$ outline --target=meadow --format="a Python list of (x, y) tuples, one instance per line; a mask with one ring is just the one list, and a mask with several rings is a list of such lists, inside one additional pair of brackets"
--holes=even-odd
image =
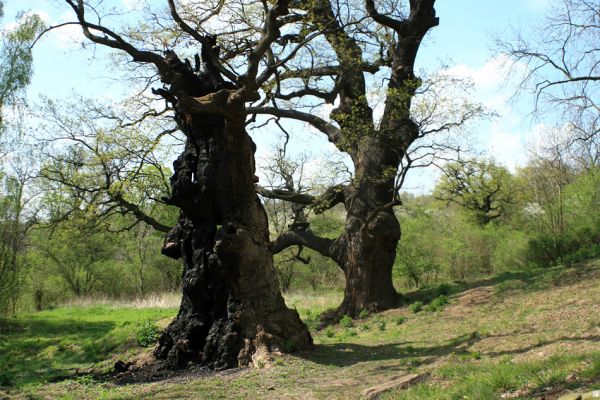
[(380, 398), (395, 399), (552, 399), (573, 392), (600, 388), (600, 259), (566, 267), (560, 266), (526, 272), (506, 272), (489, 278), (425, 288), (405, 295), (405, 307), (374, 315), (363, 314), (358, 320), (343, 318), (339, 324), (317, 331), (318, 315), (341, 300), (340, 292), (296, 292), (285, 297), (288, 305), (296, 308), (315, 336), (315, 348), (310, 351), (274, 357), (273, 362), (260, 368), (246, 368), (209, 374), (179, 373), (170, 378), (148, 383), (118, 384), (109, 375), (116, 360), (148, 360), (152, 347), (139, 347), (136, 337), (145, 321), (151, 321), (163, 328), (176, 313), (176, 306), (169, 302), (153, 302), (154, 308), (142, 305), (104, 302), (66, 305), (50, 310), (22, 315), (1, 327), (0, 347), (2, 398), (53, 399), (120, 399), (141, 398), (168, 399), (176, 398), (203, 399), (359, 399), (364, 389), (410, 373), (427, 373), (427, 379), (405, 390), (388, 391)]

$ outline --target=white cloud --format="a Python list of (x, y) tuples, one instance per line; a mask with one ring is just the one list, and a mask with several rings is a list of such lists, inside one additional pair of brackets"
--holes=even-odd
[(447, 72), (454, 76), (472, 80), (474, 91), (472, 101), (480, 102), (484, 106), (499, 116), (491, 123), (484, 123), (477, 126), (480, 145), (480, 149), (484, 151), (485, 155), (494, 157), (498, 161), (513, 170), (526, 162), (527, 154), (526, 150), (528, 130), (523, 128), (523, 114), (519, 109), (519, 103), (514, 101), (514, 96), (517, 86), (517, 80), (525, 70), (526, 66), (519, 64), (512, 64), (505, 56), (498, 56), (489, 60), (483, 65), (477, 68), (461, 64), (448, 68)]
[(526, 160), (526, 156), (525, 147), (520, 133), (505, 131), (502, 126), (496, 125), (489, 136), (487, 147), (488, 152), (497, 160), (514, 172), (518, 166), (523, 165)]
[(491, 59), (478, 69), (464, 64), (460, 64), (447, 68), (447, 73), (453, 76), (471, 79), (476, 88), (483, 91), (497, 88), (504, 78), (506, 69), (506, 60), (502, 57), (497, 57)]
[(122, 3), (125, 8), (129, 11), (142, 9), (142, 6), (143, 8), (145, 2), (144, 1), (136, 0), (121, 0)]
[(50, 36), (55, 40), (56, 46), (62, 49), (67, 49), (75, 47), (80, 47), (85, 39), (81, 27), (78, 25), (67, 25), (51, 31)]

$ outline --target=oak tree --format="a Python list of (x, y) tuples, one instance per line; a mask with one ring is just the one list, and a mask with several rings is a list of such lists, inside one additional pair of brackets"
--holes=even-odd
[[(443, 80), (433, 79), (424, 84), (414, 71), (417, 53), (426, 34), (439, 23), (433, 0), (394, 1), (390, 2), (314, 0), (292, 2), (302, 13), (303, 30), (282, 36), (286, 42), (301, 43), (307, 40), (309, 32), (323, 32), (298, 51), (299, 55), (292, 59), (278, 59), (283, 69), (262, 87), (266, 93), (259, 103), (247, 109), (252, 114), (273, 116), (275, 121), (286, 119), (300, 121), (323, 133), (338, 149), (349, 155), (353, 165), (353, 178), (350, 183), (334, 185), (317, 195), (289, 191), (284, 187), (271, 190), (259, 188), (261, 195), (307, 205), (318, 213), (343, 203), (346, 213), (344, 232), (336, 239), (322, 238), (302, 226), (287, 231), (273, 241), (273, 253), (293, 246), (308, 247), (334, 260), (344, 271), (346, 282), (343, 302), (334, 312), (325, 316), (325, 320), (334, 321), (343, 315), (356, 316), (363, 310), (377, 311), (397, 306), (400, 298), (392, 283), (392, 269), (400, 236), (400, 227), (393, 210), (400, 202), (399, 191), (411, 166), (429, 164), (432, 156), (443, 154), (448, 149), (445, 143), (418, 142), (428, 136), (460, 126), (480, 112), (481, 108), (471, 105), (464, 107), (450, 101), (453, 112), (446, 114), (438, 112), (444, 107), (442, 101), (424, 102), (422, 107), (414, 107), (414, 97), (427, 92), (431, 100), (442, 100), (430, 89)], [(372, 98), (377, 98), (383, 106), (378, 108)]]
[[(182, 367), (191, 362), (201, 362), (216, 369), (263, 362), (270, 352), (304, 348), (312, 343), (310, 335), (296, 312), (287, 308), (279, 291), (269, 247), (267, 217), (255, 191), (254, 144), (246, 132), (247, 103), (257, 99), (260, 86), (274, 75), (276, 66), (262, 67), (263, 63), (272, 63), (273, 48), (283, 28), (294, 21), (289, 10), (290, 1), (281, 0), (270, 4), (253, 3), (260, 22), (253, 38), (235, 43), (243, 47), (236, 55), (243, 62), (234, 74), (227, 63), (228, 52), (217, 46), (216, 37), (209, 34), (210, 20), (231, 12), (231, 7), (223, 7), (224, 2), (203, 2), (195, 16), (200, 19), (189, 23), (179, 14), (177, 4), (172, 0), (167, 1), (173, 30), (177, 30), (201, 49), (201, 55), (195, 57), (194, 66), (189, 60), (183, 60), (173, 51), (179, 42), (176, 36), (170, 43), (168, 52), (158, 51), (146, 41), (146, 36), (102, 24), (102, 2), (92, 5), (81, 0), (66, 0), (87, 39), (96, 44), (125, 52), (135, 63), (150, 65), (163, 83), (154, 93), (164, 98), (175, 111), (175, 122), (186, 138), (184, 149), (174, 164), (170, 195), (166, 202), (181, 209), (178, 223), (167, 235), (162, 253), (173, 258), (183, 258), (185, 266), (183, 276), (183, 297), (178, 315), (161, 336), (155, 355), (171, 367)], [(246, 7), (243, 2), (236, 6)]]

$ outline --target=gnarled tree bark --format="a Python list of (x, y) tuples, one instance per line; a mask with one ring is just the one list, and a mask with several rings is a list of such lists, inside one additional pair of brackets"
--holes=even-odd
[[(184, 262), (183, 285), (183, 297), (178, 315), (165, 331), (154, 354), (170, 367), (183, 367), (192, 362), (200, 362), (216, 369), (221, 369), (258, 362), (272, 352), (304, 348), (312, 343), (311, 337), (296, 311), (287, 308), (281, 295), (273, 266), (269, 243), (267, 217), (254, 189), (255, 177), (254, 155), (255, 147), (245, 130), (243, 102), (229, 102), (226, 116), (206, 113), (185, 113), (190, 109), (180, 105), (177, 121), (187, 138), (185, 149), (175, 163), (170, 202), (181, 209), (179, 222), (166, 238), (163, 253), (174, 258), (182, 257)], [(195, 98), (203, 97), (226, 89), (226, 85), (215, 70), (207, 69), (198, 75), (172, 55), (170, 64), (179, 74), (185, 95)]]
[[(420, 133), (410, 114), (411, 103), (420, 82), (413, 72), (418, 49), (426, 33), (439, 22), (434, 7), (435, 0), (410, 0), (410, 14), (402, 19), (378, 13), (374, 1), (364, 0), (365, 13), (376, 23), (394, 32), (394, 39), (387, 49), (388, 59), (383, 62), (390, 70), (385, 108), (379, 127), (375, 124), (373, 112), (367, 101), (363, 56), (360, 44), (342, 25), (330, 0), (298, 1), (297, 4), (308, 12), (311, 21), (324, 28), (324, 36), (334, 52), (341, 67), (329, 73), (337, 78), (335, 89), (340, 105), (330, 115), (340, 128), (315, 116), (301, 115), (297, 112), (266, 107), (250, 109), (255, 113), (262, 113), (284, 118), (292, 118), (307, 122), (323, 132), (337, 148), (349, 154), (353, 161), (355, 173), (353, 181), (345, 187), (341, 197), (347, 213), (344, 231), (340, 237), (324, 245), (323, 240), (300, 232), (286, 233), (275, 242), (274, 250), (296, 244), (311, 248), (334, 259), (345, 272), (346, 282), (343, 302), (336, 310), (324, 316), (325, 322), (335, 321), (343, 315), (357, 317), (361, 310), (380, 311), (397, 306), (401, 298), (393, 287), (392, 274), (397, 244), (400, 239), (400, 226), (392, 208), (400, 203), (395, 178), (401, 162)], [(291, 201), (307, 200), (306, 196), (300, 198), (289, 194), (269, 193), (274, 197)], [(309, 204), (319, 210), (324, 209), (316, 200)]]
[[(177, 124), (186, 136), (185, 149), (174, 164), (170, 202), (181, 210), (178, 224), (167, 235), (162, 253), (174, 258), (183, 258), (184, 264), (182, 301), (178, 315), (164, 332), (154, 353), (168, 368), (179, 368), (197, 362), (219, 370), (262, 361), (272, 352), (306, 348), (312, 344), (312, 338), (296, 312), (287, 308), (279, 290), (269, 245), (267, 217), (255, 191), (254, 145), (245, 129), (246, 103), (257, 99), (260, 79), (268, 80), (274, 71), (270, 67), (259, 76), (259, 65), (286, 21), (279, 18), (288, 14), (288, 0), (278, 0), (265, 7), (260, 39), (249, 48), (244, 75), (237, 75), (220, 64), (216, 39), (192, 28), (177, 14), (175, 0), (167, 0), (173, 21), (186, 33), (201, 45), (204, 68), (193, 69), (190, 62), (183, 62), (170, 50), (165, 55), (135, 47), (123, 36), (101, 24), (101, 18), (96, 24), (89, 20), (91, 6), (82, 0), (64, 0), (73, 10), (85, 36), (94, 43), (122, 51), (131, 56), (134, 62), (153, 65), (167, 87), (154, 91), (175, 106)], [(226, 83), (220, 74), (225, 74), (230, 81)]]

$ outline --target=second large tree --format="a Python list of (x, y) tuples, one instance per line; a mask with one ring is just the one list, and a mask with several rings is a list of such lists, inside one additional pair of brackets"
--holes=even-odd
[[(260, 190), (263, 195), (302, 203), (322, 211), (342, 202), (346, 211), (345, 231), (336, 239), (319, 238), (303, 226), (286, 232), (273, 242), (273, 251), (277, 252), (291, 245), (306, 246), (334, 259), (344, 271), (346, 282), (344, 300), (333, 316), (333, 320), (342, 315), (357, 316), (361, 310), (377, 311), (397, 306), (399, 299), (392, 282), (392, 269), (400, 236), (400, 226), (392, 208), (398, 204), (399, 170), (402, 163), (411, 163), (409, 149), (414, 142), (425, 134), (411, 117), (411, 103), (421, 83), (414, 71), (417, 53), (425, 34), (439, 23), (434, 7), (435, 0), (410, 0), (408, 6), (378, 10), (374, 1), (354, 2), (333, 2), (328, 0), (294, 1), (294, 5), (306, 11), (305, 22), (310, 30), (322, 30), (323, 36), (320, 50), (308, 52), (311, 61), (288, 67), (266, 93), (272, 104), (250, 108), (249, 112), (305, 121), (326, 134), (330, 142), (350, 156), (354, 167), (354, 176), (350, 184), (333, 187), (317, 197), (277, 190)], [(308, 97), (336, 105), (328, 120), (296, 109), (287, 109), (279, 104), (292, 99)], [(374, 77), (386, 79), (387, 85), (378, 89), (385, 102), (382, 116), (378, 116), (369, 104), (368, 86)]]

